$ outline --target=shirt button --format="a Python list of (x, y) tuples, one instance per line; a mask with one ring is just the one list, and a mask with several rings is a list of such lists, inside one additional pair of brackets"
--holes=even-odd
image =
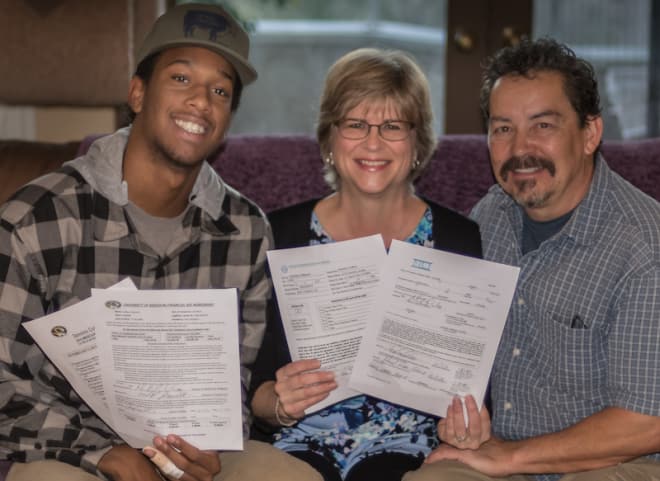
[(521, 296), (519, 299), (518, 297), (517, 304), (520, 306), (524, 305), (525, 303), (524, 299)]
[(511, 403), (507, 401), (507, 402), (504, 403), (504, 410), (507, 411), (511, 410), (513, 407), (512, 403)]
[(521, 351), (519, 348), (515, 347), (512, 351), (512, 356), (514, 357), (518, 357), (519, 355), (520, 357)]

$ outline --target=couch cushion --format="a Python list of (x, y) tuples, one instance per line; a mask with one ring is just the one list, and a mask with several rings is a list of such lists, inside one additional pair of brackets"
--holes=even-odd
[[(234, 136), (229, 138), (217, 156), (212, 159), (211, 163), (225, 181), (252, 199), (267, 212), (330, 193), (322, 177), (322, 163), (317, 142), (313, 137), (302, 135), (285, 136)], [(484, 137), (479, 135), (449, 135), (442, 137), (430, 164), (417, 183), (418, 193), (444, 205), (466, 213), (486, 191), (493, 181)]]
[(610, 141), (603, 144), (602, 152), (609, 166), (620, 175), (644, 192), (660, 201), (660, 137), (642, 140), (632, 141)]
[(229, 136), (218, 154), (209, 162), (219, 173), (223, 180), (257, 203), (266, 212), (317, 197), (323, 196), (331, 192), (322, 177), (322, 163), (317, 142), (313, 137), (301, 135), (281, 136), (239, 136)]
[[(317, 142), (311, 135), (296, 135), (278, 136), (236, 135), (229, 137), (218, 153), (210, 158), (210, 163), (220, 174), (225, 181), (253, 200), (267, 212), (327, 194), (331, 191), (322, 179), (322, 163)], [(462, 135), (441, 135), (437, 148), (427, 169), (418, 180), (416, 187), (419, 194), (460, 212), (467, 213), (487, 191), (494, 181), (490, 165), (485, 135)], [(660, 138), (643, 140), (607, 142), (603, 144), (602, 151), (609, 165), (618, 173), (642, 190), (656, 199), (660, 199)], [(79, 153), (83, 153), (98, 136), (90, 136), (81, 142)]]
[(485, 135), (447, 135), (440, 137), (437, 148), (427, 169), (418, 180), (417, 185), (418, 193), (438, 203), (463, 213), (467, 213), (486, 192), (494, 182), (491, 169)]

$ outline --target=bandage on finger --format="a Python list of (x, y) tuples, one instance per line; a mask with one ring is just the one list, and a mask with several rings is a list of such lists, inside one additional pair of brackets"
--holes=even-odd
[(162, 473), (169, 478), (178, 480), (184, 475), (184, 471), (179, 468), (166, 456), (161, 452), (155, 448), (151, 446), (147, 447), (154, 451), (155, 455), (149, 458), (151, 462), (155, 464)]

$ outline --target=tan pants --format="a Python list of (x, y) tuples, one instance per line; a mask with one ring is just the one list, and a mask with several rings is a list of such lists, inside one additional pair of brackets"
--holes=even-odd
[[(533, 481), (534, 477), (518, 475), (501, 478), (493, 478), (478, 472), (464, 464), (454, 461), (441, 461), (435, 463), (425, 464), (416, 471), (407, 473), (403, 478), (404, 481)], [(564, 475), (560, 481), (660, 481), (660, 463), (642, 459), (633, 461), (602, 469)]]
[[(221, 473), (215, 477), (213, 481), (322, 481), (321, 475), (307, 464), (268, 444), (250, 440), (245, 443), (243, 452), (224, 452), (220, 454), (222, 469)], [(9, 471), (6, 481), (99, 481), (99, 478), (80, 469), (61, 462), (49, 460), (27, 463), (15, 463)]]

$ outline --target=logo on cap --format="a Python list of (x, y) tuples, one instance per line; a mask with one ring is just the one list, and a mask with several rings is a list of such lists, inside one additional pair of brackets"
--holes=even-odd
[(227, 20), (224, 16), (211, 12), (199, 10), (190, 10), (185, 13), (184, 20), (184, 36), (199, 38), (198, 32), (206, 33), (209, 41), (217, 42), (219, 34), (224, 34), (229, 28), (229, 24)]

